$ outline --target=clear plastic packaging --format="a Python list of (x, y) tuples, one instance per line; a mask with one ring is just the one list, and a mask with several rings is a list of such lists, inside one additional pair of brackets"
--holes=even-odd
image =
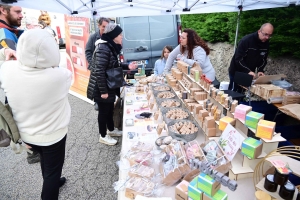
[(133, 166), (129, 169), (129, 175), (132, 176), (137, 176), (151, 179), (155, 174), (155, 172), (154, 168), (150, 167), (140, 164), (137, 164)]
[(271, 83), (276, 86), (280, 87), (287, 90), (291, 88), (292, 86), (292, 84), (291, 84), (285, 80), (272, 80)]

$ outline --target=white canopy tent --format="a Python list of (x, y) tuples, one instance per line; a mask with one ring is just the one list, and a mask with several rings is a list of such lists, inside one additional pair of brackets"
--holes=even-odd
[(300, 5), (300, 0), (1, 0), (2, 3), (6, 3), (32, 9), (44, 10), (71, 15), (81, 16), (90, 18), (94, 16), (114, 17), (135, 16), (167, 15), (182, 14), (209, 13), (220, 12), (238, 12), (242, 7), (243, 11), (250, 10), (281, 7), (286, 7), (292, 5)]

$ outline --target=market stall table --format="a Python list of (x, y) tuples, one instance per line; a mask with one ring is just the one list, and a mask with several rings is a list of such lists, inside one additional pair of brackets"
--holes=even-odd
[[(122, 147), (121, 154), (124, 155), (128, 151), (135, 140), (131, 142), (128, 136), (128, 132), (133, 132), (141, 134), (139, 138), (142, 141), (146, 141), (149, 143), (155, 144), (155, 140), (156, 140), (158, 136), (155, 130), (150, 132), (147, 130), (147, 126), (156, 126), (157, 122), (153, 120), (147, 121), (141, 122), (143, 121), (138, 122), (133, 126), (126, 126), (126, 119), (134, 119), (135, 114), (143, 112), (151, 112), (146, 109), (141, 109), (143, 104), (147, 103), (146, 97), (146, 93), (135, 93), (135, 87), (125, 88), (124, 107), (123, 128), (123, 132)], [(231, 191), (226, 187), (222, 187), (220, 188), (228, 194), (228, 199), (239, 199), (242, 195), (244, 200), (253, 200), (253, 195), (255, 191), (253, 183), (252, 178), (247, 178), (238, 180), (238, 187), (235, 192)], [(161, 196), (164, 197), (170, 197), (175, 200), (175, 186), (166, 187)], [(120, 167), (119, 174), (119, 180), (126, 180), (128, 170), (124, 170)], [(118, 191), (118, 200), (129, 200), (129, 198), (125, 197), (125, 190)], [(197, 135), (196, 141), (200, 143), (204, 142), (205, 138), (203, 132)], [(127, 105), (125, 101), (129, 101), (132, 100), (132, 105)], [(162, 135), (166, 135), (167, 133), (163, 131)], [(133, 113), (128, 113), (128, 108), (130, 112), (133, 111)], [(250, 194), (245, 196), (245, 193)]]

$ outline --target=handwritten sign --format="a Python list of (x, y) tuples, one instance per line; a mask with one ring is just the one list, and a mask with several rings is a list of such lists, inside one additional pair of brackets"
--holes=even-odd
[(244, 140), (244, 137), (230, 124), (228, 124), (220, 137), (218, 142), (227, 157), (230, 161), (233, 159), (241, 145)]

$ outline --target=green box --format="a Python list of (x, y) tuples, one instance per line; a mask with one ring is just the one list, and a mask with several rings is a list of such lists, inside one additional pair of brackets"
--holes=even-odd
[(258, 157), (262, 152), (262, 141), (254, 139), (255, 138), (249, 137), (248, 138), (244, 140), (242, 144), (242, 148), (241, 150), (242, 154), (252, 159), (254, 159)]
[(246, 116), (246, 118), (245, 125), (251, 128), (256, 129), (257, 127), (257, 125), (260, 119), (264, 119), (264, 114), (258, 113), (259, 112), (250, 111)]
[(200, 190), (210, 196), (212, 196), (219, 190), (221, 186), (219, 182), (216, 181), (208, 175), (204, 174), (205, 173), (200, 173), (200, 175), (198, 177), (198, 181), (197, 185)]
[(202, 200), (202, 196), (203, 192), (197, 188), (197, 185), (198, 179), (196, 176), (190, 183), (188, 187), (188, 194), (189, 200)]
[(213, 200), (227, 200), (228, 196), (227, 193), (219, 189), (215, 195), (213, 196)]
[(203, 200), (227, 200), (228, 198), (228, 197), (227, 193), (221, 190), (218, 190), (214, 196), (213, 197), (205, 195), (204, 193), (203, 198)]

